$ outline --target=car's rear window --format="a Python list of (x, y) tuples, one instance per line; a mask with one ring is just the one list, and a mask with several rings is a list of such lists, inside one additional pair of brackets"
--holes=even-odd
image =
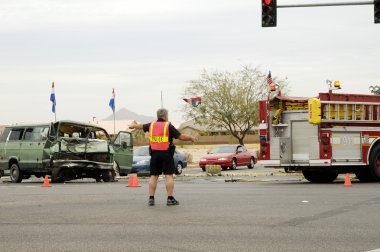
[(220, 146), (222, 147), (218, 147), (213, 149), (209, 152), (210, 154), (225, 153), (234, 153), (236, 150), (236, 146)]

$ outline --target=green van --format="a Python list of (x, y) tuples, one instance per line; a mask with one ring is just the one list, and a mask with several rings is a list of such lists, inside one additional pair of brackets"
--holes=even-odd
[(84, 123), (69, 121), (57, 121), (59, 122), (49, 124), (27, 125), (19, 125), (6, 127), (0, 139), (0, 174), (4, 174), (4, 170), (9, 170), (11, 181), (15, 183), (20, 183), (22, 179), (26, 179), (33, 175), (40, 177), (47, 175), (51, 175), (52, 182), (61, 182), (75, 179), (86, 178), (93, 178), (98, 181), (113, 182), (117, 171), (122, 175), (126, 175), (130, 172), (133, 158), (133, 141), (131, 133), (120, 131), (113, 142), (106, 130), (98, 126)]

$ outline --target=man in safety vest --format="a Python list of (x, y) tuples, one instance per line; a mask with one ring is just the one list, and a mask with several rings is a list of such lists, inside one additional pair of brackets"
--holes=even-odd
[(146, 132), (149, 132), (149, 137), (151, 157), (150, 164), (149, 199), (149, 205), (151, 206), (155, 205), (155, 201), (154, 197), (159, 176), (164, 173), (166, 181), (166, 188), (168, 197), (167, 200), (167, 205), (178, 205), (179, 203), (173, 196), (174, 184), (173, 175), (175, 172), (174, 159), (173, 159), (175, 147), (173, 143), (173, 138), (175, 138), (184, 141), (195, 141), (194, 137), (182, 134), (168, 121), (168, 110), (163, 108), (157, 110), (157, 115), (158, 121), (146, 124), (133, 124), (128, 127), (131, 129), (142, 129)]

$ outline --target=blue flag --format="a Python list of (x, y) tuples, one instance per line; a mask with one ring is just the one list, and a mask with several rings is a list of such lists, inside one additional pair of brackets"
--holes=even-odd
[(52, 103), (52, 112), (55, 113), (56, 100), (54, 88), (54, 82), (52, 82), (52, 91), (50, 96), (50, 100)]
[(113, 88), (112, 95), (112, 96), (109, 102), (109, 105), (113, 111), (114, 113), (115, 111), (115, 92)]

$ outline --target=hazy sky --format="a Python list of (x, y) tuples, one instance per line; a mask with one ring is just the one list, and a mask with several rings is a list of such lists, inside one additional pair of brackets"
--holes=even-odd
[[(169, 108), (172, 121), (181, 121), (182, 94), (189, 80), (198, 78), (203, 68), (233, 71), (244, 65), (259, 66), (264, 71), (271, 70), (273, 75), (288, 79), (293, 96), (314, 96), (326, 90), (325, 79), (340, 79), (344, 92), (369, 93), (368, 86), (376, 84), (380, 85), (380, 24), (374, 24), (373, 5), (340, 7), (278, 9), (278, 28), (261, 28), (261, 0), (258, 0), (93, 0), (0, 0), (0, 124), (27, 122), (44, 122), (54, 120), (49, 99), (52, 81), (56, 82), (57, 118), (88, 121), (95, 115), (100, 120), (112, 114), (108, 104), (113, 87), (116, 93), (116, 109), (124, 107), (141, 114), (154, 115), (160, 104), (160, 90), (164, 91), (164, 106)], [(278, 4), (310, 3), (312, 1), (277, 0)], [(336, 2), (340, 0), (314, 0), (313, 2)]]

